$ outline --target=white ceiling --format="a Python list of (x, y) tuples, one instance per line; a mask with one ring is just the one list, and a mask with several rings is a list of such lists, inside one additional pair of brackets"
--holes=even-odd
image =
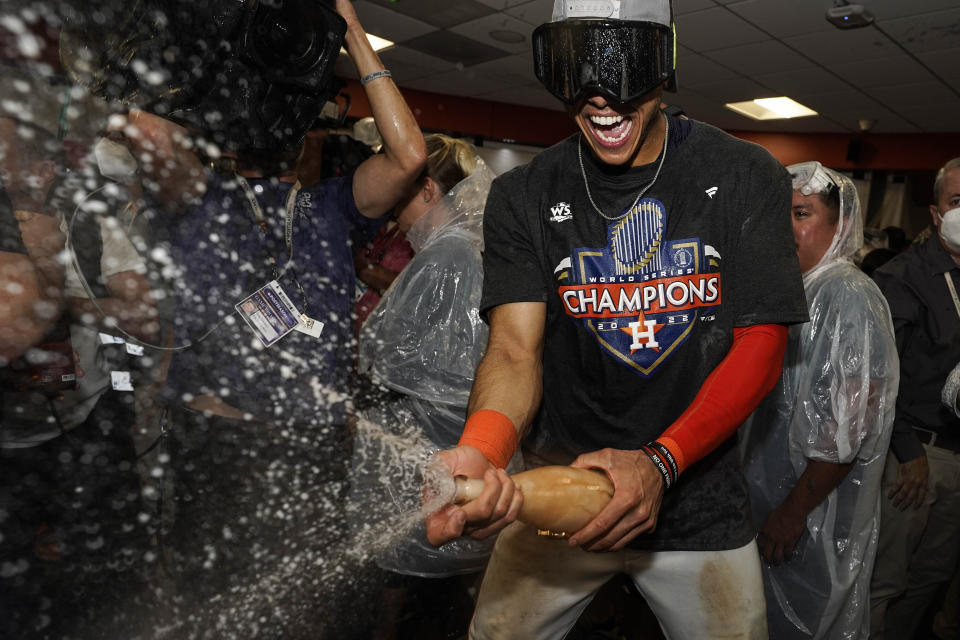
[[(680, 106), (690, 116), (726, 129), (783, 132), (857, 132), (859, 120), (875, 121), (874, 133), (957, 132), (960, 126), (960, 0), (858, 0), (877, 19), (874, 26), (850, 30), (838, 30), (823, 17), (834, 0), (673, 0), (679, 45), (678, 65), (679, 93), (665, 95), (666, 102)], [(401, 87), (558, 110), (562, 107), (533, 77), (530, 38), (534, 28), (549, 19), (554, 0), (354, 0), (355, 7), (366, 30), (398, 44), (379, 53)], [(820, 112), (820, 116), (759, 123), (724, 108), (723, 102), (787, 95)], [(357, 78), (352, 64), (342, 56), (336, 67), (340, 76)], [(521, 42), (507, 43), (490, 36), (499, 31), (513, 31)]]

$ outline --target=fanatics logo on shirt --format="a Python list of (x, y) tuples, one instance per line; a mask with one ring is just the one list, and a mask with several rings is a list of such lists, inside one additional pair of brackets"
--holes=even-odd
[(565, 202), (560, 202), (550, 207), (551, 215), (548, 220), (556, 223), (568, 221), (573, 217), (570, 204)]
[(663, 240), (665, 214), (663, 203), (647, 197), (631, 209), (626, 216), (608, 225), (608, 246), (600, 248), (578, 248), (557, 267), (558, 291), (565, 311), (572, 318), (579, 320), (613, 359), (647, 378), (687, 339), (700, 317), (714, 312), (721, 302), (720, 255), (714, 248), (704, 244), (697, 238)]

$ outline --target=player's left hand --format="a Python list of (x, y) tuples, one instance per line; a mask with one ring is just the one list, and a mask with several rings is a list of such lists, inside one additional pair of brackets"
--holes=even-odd
[(589, 551), (617, 551), (641, 533), (653, 531), (656, 525), (664, 493), (663, 478), (648, 456), (641, 451), (607, 449), (580, 455), (570, 466), (576, 467), (602, 469), (614, 484), (614, 495), (605, 508), (586, 526), (570, 536), (570, 545), (578, 545)]
[(790, 560), (797, 542), (802, 534), (805, 526), (805, 515), (794, 512), (782, 505), (773, 511), (759, 531), (757, 541), (761, 555), (769, 563), (778, 564)]

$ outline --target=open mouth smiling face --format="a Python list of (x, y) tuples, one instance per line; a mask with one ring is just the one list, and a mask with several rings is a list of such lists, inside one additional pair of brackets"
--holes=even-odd
[(649, 139), (652, 143), (657, 137), (648, 135), (662, 127), (661, 119), (658, 114), (662, 90), (658, 88), (630, 103), (619, 104), (611, 102), (601, 95), (592, 95), (571, 109), (572, 114), (583, 134), (583, 139), (602, 162), (612, 165), (630, 164), (637, 166), (654, 161), (660, 151), (662, 139), (653, 144), (646, 144)]

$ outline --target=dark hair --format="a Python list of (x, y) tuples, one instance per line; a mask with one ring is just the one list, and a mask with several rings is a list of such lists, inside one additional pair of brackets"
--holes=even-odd
[(429, 177), (440, 187), (442, 195), (446, 193), (461, 181), (473, 173), (476, 167), (476, 150), (471, 144), (461, 139), (454, 138), (441, 134), (429, 134), (424, 137), (427, 153), (427, 164), (420, 179), (421, 183), (425, 177)]

